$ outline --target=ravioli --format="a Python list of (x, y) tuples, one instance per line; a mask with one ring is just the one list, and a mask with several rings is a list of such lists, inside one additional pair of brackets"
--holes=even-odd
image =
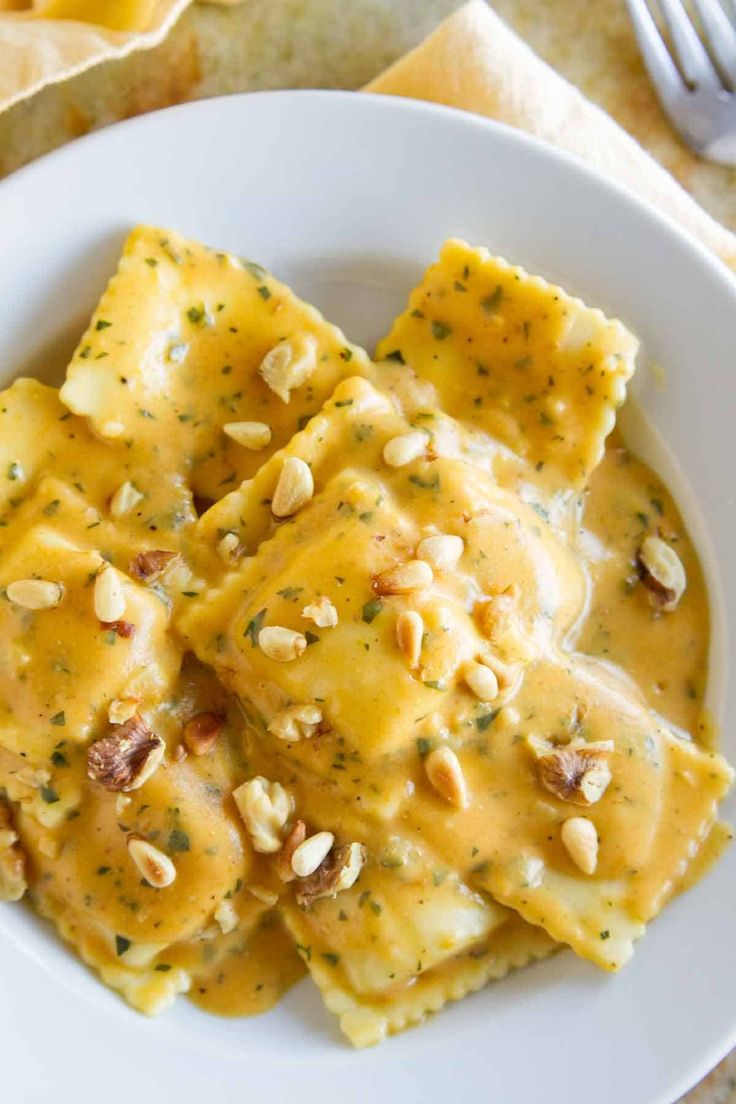
[[(215, 500), (249, 476), (319, 408), (342, 376), (369, 364), (365, 353), (258, 265), (192, 242), (173, 232), (145, 226), (135, 229), (127, 239), (120, 264), (99, 304), (69, 366), (60, 398), (72, 412), (89, 418), (93, 431), (103, 439), (122, 442), (141, 463), (153, 464), (157, 471), (185, 476), (198, 496)], [(281, 397), (258, 375), (262, 361), (280, 342), (296, 339), (308, 345), (310, 363), (300, 384)], [(237, 443), (222, 430), (225, 424), (260, 422), (270, 429), (270, 442), (254, 450)]]
[(407, 307), (377, 347), (377, 357), (401, 361), (435, 385), (439, 404), (446, 412), (502, 441), (538, 471), (545, 469), (554, 481), (581, 488), (603, 456), (605, 438), (614, 426), (616, 411), (624, 400), (626, 384), (633, 374), (638, 342), (619, 321), (612, 320), (538, 277), (457, 239), (445, 243), (438, 262), (428, 269), (421, 284), (412, 292)]

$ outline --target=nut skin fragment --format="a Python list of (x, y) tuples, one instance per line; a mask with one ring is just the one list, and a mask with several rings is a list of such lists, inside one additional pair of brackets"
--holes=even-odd
[(539, 778), (543, 786), (561, 800), (588, 807), (601, 799), (612, 778), (607, 756), (613, 745), (609, 742), (596, 744), (567, 745), (555, 748), (544, 754), (538, 755), (537, 766)]
[(138, 554), (130, 564), (129, 571), (131, 575), (143, 581), (153, 580), (161, 575), (178, 556), (176, 552), (164, 550), (150, 550)]
[(271, 429), (266, 423), (258, 421), (242, 421), (223, 424), (223, 430), (226, 435), (242, 447), (255, 451), (261, 450), (270, 444), (272, 435)]
[(233, 796), (239, 812), (251, 837), (254, 850), (264, 854), (275, 853), (281, 849), (282, 843), (281, 833), (293, 811), (293, 799), (289, 792), (277, 782), (272, 782), (262, 776), (255, 776), (233, 791)]
[(592, 875), (597, 868), (598, 852), (598, 836), (594, 825), (588, 818), (577, 816), (565, 820), (561, 828), (561, 840), (571, 859), (581, 872), (587, 875)]
[(135, 636), (136, 630), (136, 626), (131, 622), (124, 620), (118, 620), (110, 622), (100, 621), (100, 627), (108, 631), (112, 631), (118, 636), (122, 638), (129, 639)]
[(272, 498), (271, 509), (274, 516), (279, 519), (288, 517), (293, 515), (311, 500), (314, 492), (314, 482), (311, 470), (304, 460), (298, 457), (287, 457), (283, 462)]
[(337, 611), (334, 605), (330, 599), (323, 595), (313, 602), (304, 607), (302, 611), (302, 617), (312, 621), (318, 628), (329, 628), (337, 626), (339, 620)]
[(285, 403), (289, 404), (291, 391), (302, 385), (315, 371), (317, 360), (317, 340), (312, 334), (299, 332), (280, 342), (265, 355), (259, 367), (259, 374), (270, 389)]
[(160, 766), (165, 752), (165, 743), (160, 737), (152, 732), (138, 713), (123, 724), (116, 726), (111, 734), (95, 742), (89, 747), (87, 755), (87, 772), (89, 777), (110, 792), (128, 792), (140, 788)]
[(309, 907), (315, 900), (326, 897), (334, 897), (340, 892), (351, 887), (357, 880), (367, 859), (367, 851), (364, 845), (357, 842), (333, 848), (313, 874), (296, 882), (295, 893), (297, 903), (303, 907)]
[(279, 662), (291, 662), (303, 654), (307, 646), (307, 641), (304, 635), (296, 631), (280, 626), (268, 626), (260, 630), (258, 637), (258, 644), (262, 652), (269, 658)]
[(439, 534), (424, 538), (418, 545), (416, 551), (417, 558), (426, 561), (436, 571), (450, 571), (454, 569), (464, 552), (464, 542), (461, 537), (450, 534)]
[(188, 751), (197, 756), (205, 755), (213, 749), (224, 727), (225, 719), (222, 715), (211, 712), (202, 712), (194, 716), (185, 724), (182, 735), (183, 741)]
[(398, 647), (411, 669), (416, 668), (420, 663), (422, 644), (424, 633), (424, 622), (422, 617), (418, 612), (409, 610), (399, 612), (396, 622), (396, 638)]
[(107, 564), (100, 569), (95, 579), (93, 597), (95, 615), (100, 622), (107, 623), (117, 622), (123, 619), (126, 609), (126, 601), (121, 581), (119, 576), (115, 569)]
[(637, 561), (642, 582), (649, 592), (650, 600), (654, 606), (666, 612), (670, 612), (675, 609), (686, 589), (687, 581), (685, 570), (679, 557), (672, 547), (658, 536), (650, 535), (643, 541), (638, 553)]
[(161, 889), (170, 885), (175, 881), (177, 873), (175, 865), (167, 855), (140, 836), (130, 835), (127, 841), (127, 849), (132, 860), (144, 879), (154, 888)]
[(373, 577), (372, 582), (372, 588), (376, 594), (383, 596), (408, 593), (431, 585), (434, 577), (432, 569), (429, 564), (422, 560), (415, 559), (396, 565)]
[(396, 468), (401, 467), (425, 455), (427, 448), (427, 437), (422, 431), (413, 431), (391, 438), (385, 445), (383, 451), (383, 459), (388, 466)]
[(307, 703), (302, 703), (287, 707), (274, 715), (268, 724), (267, 729), (279, 739), (292, 743), (311, 738), (318, 731), (323, 719), (323, 714), (321, 708), (315, 704)]
[(306, 839), (296, 847), (292, 855), (292, 870), (299, 877), (307, 877), (316, 871), (332, 848), (334, 843), (334, 834), (328, 831), (321, 831)]
[(6, 594), (11, 603), (22, 608), (35, 611), (55, 608), (61, 603), (64, 593), (64, 588), (61, 583), (39, 579), (26, 579), (12, 582), (6, 586)]
[(0, 901), (16, 901), (21, 899), (26, 892), (27, 884), (25, 876), (25, 855), (18, 842), (18, 837), (13, 827), (10, 809), (7, 802), (0, 800)]
[(454, 751), (447, 747), (441, 747), (433, 750), (427, 755), (424, 761), (425, 770), (430, 783), (437, 793), (456, 808), (466, 808), (468, 803), (468, 795), (466, 781), (458, 758)]

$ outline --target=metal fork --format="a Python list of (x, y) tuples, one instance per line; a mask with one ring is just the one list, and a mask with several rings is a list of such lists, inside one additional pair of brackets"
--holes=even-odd
[(629, 11), (646, 66), (666, 114), (687, 144), (705, 159), (736, 167), (736, 29), (718, 0), (691, 0), (700, 26), (698, 30), (682, 0), (657, 0), (667, 38), (663, 34), (646, 0), (627, 0)]

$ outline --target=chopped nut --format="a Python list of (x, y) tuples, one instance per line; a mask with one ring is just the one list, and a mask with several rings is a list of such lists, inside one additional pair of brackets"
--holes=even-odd
[(251, 837), (254, 850), (260, 853), (274, 853), (280, 850), (282, 845), (281, 832), (293, 811), (293, 799), (287, 790), (277, 782), (272, 782), (261, 776), (257, 776), (242, 784), (232, 794), (242, 818)]
[(131, 562), (129, 570), (131, 575), (141, 580), (147, 581), (155, 579), (165, 571), (178, 556), (176, 552), (164, 550), (148, 550), (137, 555), (135, 559)]
[(418, 431), (412, 431), (392, 438), (385, 445), (383, 451), (383, 458), (386, 464), (392, 467), (401, 467), (422, 456), (426, 453), (428, 439), (425, 433)]
[(594, 824), (588, 819), (584, 817), (573, 817), (564, 821), (561, 830), (561, 840), (570, 857), (577, 867), (586, 875), (591, 875), (596, 871), (598, 855), (598, 837)]
[(274, 905), (278, 902), (279, 896), (277, 893), (264, 886), (254, 884), (246, 887), (253, 897), (270, 907)]
[(140, 715), (136, 714), (123, 724), (117, 726), (110, 735), (98, 740), (89, 747), (87, 755), (87, 775), (110, 792), (127, 792), (140, 788), (160, 766), (165, 752), (165, 742), (152, 732)]
[(334, 843), (334, 834), (328, 831), (321, 831), (307, 838), (296, 847), (292, 855), (292, 870), (299, 877), (307, 877), (316, 871), (332, 848)]
[(298, 742), (303, 739), (309, 739), (316, 733), (323, 719), (322, 710), (316, 704), (304, 703), (287, 707), (275, 714), (268, 724), (268, 730), (282, 740), (289, 742)]
[(613, 749), (613, 742), (606, 741), (597, 743), (577, 743), (553, 748), (538, 754), (537, 764), (540, 781), (549, 791), (562, 800), (588, 806), (597, 802), (603, 795), (611, 780), (611, 773), (607, 756)]
[(135, 835), (130, 835), (127, 841), (128, 852), (135, 865), (148, 884), (157, 889), (164, 888), (170, 885), (175, 881), (177, 872), (175, 865), (167, 855), (142, 837)]
[(434, 578), (432, 569), (425, 561), (415, 559), (395, 566), (373, 577), (372, 586), (375, 593), (379, 595), (387, 595), (407, 593), (430, 585)]
[(304, 879), (299, 880), (295, 889), (296, 901), (305, 908), (319, 898), (334, 897), (340, 892), (349, 888), (356, 882), (367, 859), (367, 851), (363, 844), (356, 842), (332, 849), (314, 873)]
[(192, 717), (185, 725), (183, 731), (183, 741), (188, 751), (197, 756), (205, 755), (214, 747), (224, 727), (225, 719), (222, 715), (211, 712), (202, 712)]
[(228, 934), (237, 929), (239, 922), (239, 918), (231, 899), (224, 899), (220, 903), (214, 914), (214, 918), (220, 927), (220, 931), (224, 934)]
[(280, 626), (268, 626), (260, 630), (258, 637), (258, 644), (261, 650), (268, 658), (281, 662), (290, 662), (302, 655), (307, 646), (307, 641), (304, 635), (296, 631)]
[(233, 562), (236, 558), (240, 545), (239, 537), (234, 532), (229, 532), (224, 534), (217, 544), (217, 550), (222, 559), (227, 563)]
[(123, 724), (129, 720), (135, 715), (138, 705), (138, 699), (133, 697), (126, 697), (121, 699), (113, 699), (110, 703), (108, 709), (108, 719), (110, 724), (117, 725)]
[(299, 387), (312, 375), (317, 363), (317, 342), (314, 336), (307, 333), (299, 332), (280, 342), (264, 356), (259, 369), (259, 373), (264, 381), (278, 396), (285, 403), (289, 403), (291, 391)]
[(325, 596), (321, 596), (313, 602), (303, 608), (301, 616), (312, 621), (318, 628), (324, 628), (335, 627), (338, 623), (338, 614), (334, 605), (330, 599)]
[(422, 617), (418, 612), (409, 610), (398, 613), (396, 624), (396, 638), (399, 649), (407, 661), (410, 668), (414, 668), (419, 665), (424, 631), (424, 622)]
[(466, 667), (464, 674), (464, 681), (475, 696), (480, 700), (486, 702), (493, 702), (499, 695), (499, 683), (497, 675), (490, 667), (483, 663), (474, 662)]
[(287, 457), (283, 462), (276, 486), (272, 497), (271, 510), (276, 518), (285, 518), (291, 516), (303, 507), (312, 498), (314, 491), (314, 482), (310, 467), (299, 457)]
[(455, 568), (464, 551), (464, 542), (461, 537), (449, 534), (440, 534), (424, 538), (417, 547), (416, 554), (417, 558), (425, 561), (436, 571), (450, 571)]
[(651, 603), (666, 612), (674, 610), (686, 589), (687, 582), (685, 570), (679, 557), (672, 547), (658, 536), (649, 535), (643, 542), (638, 553), (638, 563), (642, 582), (649, 591)]
[(278, 877), (284, 882), (290, 882), (296, 877), (291, 862), (294, 853), (306, 838), (306, 826), (304, 820), (297, 820), (284, 841), (282, 849), (277, 855), (275, 864)]
[(119, 575), (115, 569), (106, 564), (100, 570), (95, 578), (94, 591), (94, 609), (97, 619), (101, 622), (108, 623), (117, 622), (123, 618), (126, 610), (126, 601)]
[(25, 579), (12, 582), (6, 587), (7, 598), (15, 605), (30, 610), (38, 610), (56, 608), (60, 603), (64, 594), (64, 588), (61, 583), (39, 579)]
[(446, 801), (458, 808), (466, 808), (468, 801), (467, 787), (461, 765), (455, 752), (447, 747), (440, 747), (431, 751), (424, 760), (425, 771), (432, 786)]
[(258, 421), (242, 421), (223, 424), (223, 429), (226, 435), (242, 447), (256, 451), (262, 450), (270, 444), (272, 435), (270, 427), (265, 423)]
[(27, 884), (25, 876), (25, 855), (19, 843), (17, 834), (13, 828), (10, 809), (7, 802), (0, 800), (0, 901), (16, 901), (22, 898), (27, 888)]
[(112, 517), (118, 519), (130, 512), (145, 496), (130, 482), (126, 480), (118, 489), (111, 498), (109, 506), (109, 510)]

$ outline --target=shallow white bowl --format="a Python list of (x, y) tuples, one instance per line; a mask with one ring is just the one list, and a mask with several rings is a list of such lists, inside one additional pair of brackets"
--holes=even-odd
[[(736, 698), (722, 678), (728, 666), (724, 627), (736, 616), (736, 508), (733, 502), (736, 281), (713, 259), (652, 210), (556, 150), (478, 118), (431, 106), (352, 94), (284, 92), (212, 100), (157, 113), (90, 136), (34, 164), (0, 185), (0, 371), (3, 383), (24, 372), (52, 376), (60, 371), (114, 265), (125, 233), (136, 222), (151, 221), (263, 262), (370, 348), (446, 236), (459, 235), (522, 264), (624, 319), (642, 338), (644, 353), (634, 391), (670, 449), (629, 414), (634, 442), (675, 485), (709, 570), (715, 615), (712, 699), (723, 712), (726, 751), (735, 759)], [(221, 1020), (201, 1014), (184, 1000), (158, 1021), (145, 1021), (99, 984), (38, 920), (21, 907), (0, 905), (0, 1044), (3, 1098), (9, 1101), (202, 1102), (436, 1102), (467, 1097), (513, 1104), (670, 1104), (736, 1043), (736, 850), (732, 850), (702, 884), (666, 910), (620, 976), (606, 976), (567, 953), (519, 973), (444, 1011), (427, 1024), (368, 1052), (354, 1053), (341, 1041), (311, 986), (304, 982), (271, 1014), (251, 1020)], [(667, 369), (667, 386), (658, 388), (645, 366), (649, 356)]]

